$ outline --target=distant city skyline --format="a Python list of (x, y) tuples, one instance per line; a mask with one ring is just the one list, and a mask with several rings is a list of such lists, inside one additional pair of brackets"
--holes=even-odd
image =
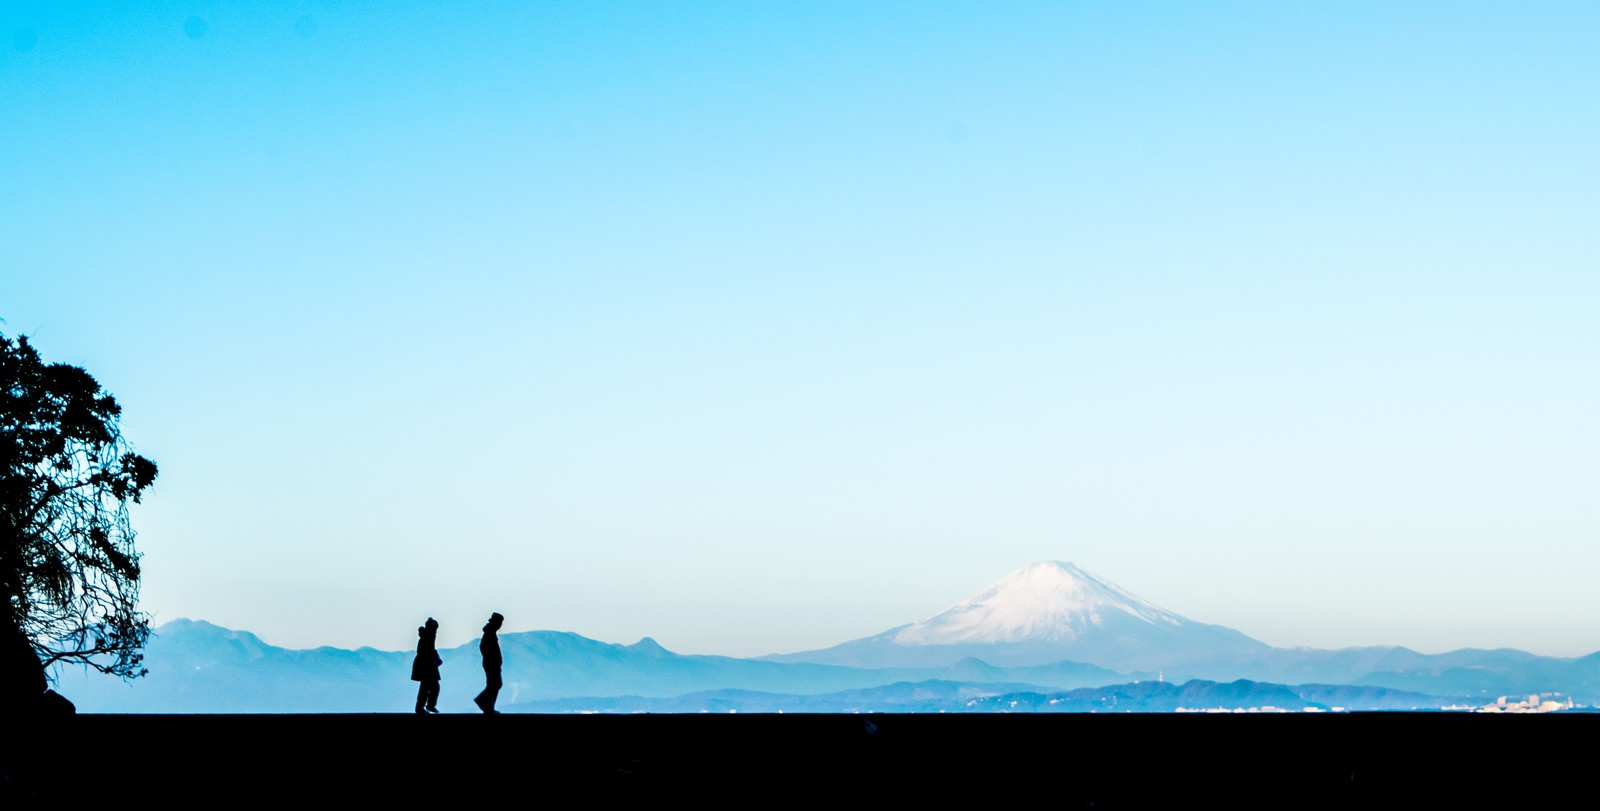
[(920, 3), (512, 4), (477, 7), (345, 2), (0, 5), (0, 332), (28, 335), (46, 360), (82, 365), (124, 404), (123, 433), (162, 473), (132, 517), (146, 568), (142, 602), (157, 624), (184, 616), (251, 631), (274, 645), (409, 648), (424, 617), (439, 618), (441, 647), (474, 639), (490, 610), (505, 614), (507, 632), (555, 628), (614, 643), (651, 636), (673, 651), (747, 656), (819, 648), (928, 618), (1032, 561), (1071, 560), (1167, 610), (1281, 646), (1509, 647), (1564, 657), (1600, 651), (1599, 467), (1600, 143), (1600, 7), (1590, 3)]

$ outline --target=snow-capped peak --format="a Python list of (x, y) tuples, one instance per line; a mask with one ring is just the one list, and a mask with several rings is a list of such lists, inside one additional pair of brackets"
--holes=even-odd
[(1072, 640), (1091, 627), (1103, 626), (1108, 619), (1128, 616), (1153, 625), (1185, 625), (1188, 621), (1068, 562), (1046, 561), (1033, 563), (1001, 579), (982, 592), (933, 617), (894, 631), (893, 642), (903, 645), (938, 645), (942, 644)]

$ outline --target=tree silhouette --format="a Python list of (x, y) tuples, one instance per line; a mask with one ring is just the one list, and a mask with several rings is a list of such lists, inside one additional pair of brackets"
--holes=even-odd
[(127, 510), (158, 475), (154, 462), (131, 451), (119, 430), (120, 405), (83, 368), (61, 363), (45, 364), (26, 337), (0, 337), (0, 598), (0, 661), (6, 700), (38, 698), (43, 693), (45, 668), (56, 662), (81, 663), (104, 673), (130, 678), (144, 674), (141, 651), (150, 634), (148, 617), (136, 608), (141, 569)]

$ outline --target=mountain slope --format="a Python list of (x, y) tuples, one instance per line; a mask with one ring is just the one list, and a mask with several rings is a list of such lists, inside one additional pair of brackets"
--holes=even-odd
[[(87, 712), (214, 713), (301, 712), (406, 712), (412, 707), (418, 686), (409, 679), (413, 651), (319, 649), (295, 650), (268, 645), (253, 634), (198, 621), (177, 620), (161, 626), (145, 651), (149, 675), (129, 682), (77, 670), (61, 671), (56, 688)], [(799, 695), (874, 687), (900, 681), (953, 678), (976, 682), (1019, 681), (1013, 672), (972, 661), (936, 668), (867, 669), (677, 654), (647, 638), (631, 645), (605, 643), (567, 632), (535, 631), (500, 634), (505, 663), (502, 702), (509, 704), (578, 695), (666, 697), (711, 690), (732, 689)], [(474, 711), (469, 700), (484, 686), (476, 642), (439, 651), (443, 659), (440, 707), (449, 712)], [(1113, 683), (1125, 678), (1120, 674), (1071, 662), (1028, 670), (1029, 684), (1059, 689)]]
[[(1600, 700), (1600, 654), (1574, 659), (1544, 657), (1513, 650), (1460, 650), (1435, 656), (1393, 646), (1332, 650), (1273, 648), (1231, 629), (1195, 622), (1156, 606), (1068, 562), (1033, 563), (936, 616), (827, 649), (755, 659), (676, 654), (647, 638), (629, 646), (601, 642), (572, 633), (543, 631), (501, 634), (505, 664), (503, 703), (529, 703), (575, 696), (657, 699), (734, 691), (788, 695), (791, 707), (827, 705), (804, 697), (844, 691), (869, 691), (847, 699), (856, 707), (884, 684), (936, 681), (974, 685), (1028, 685), (1040, 694), (1130, 681), (1239, 680), (1285, 684), (1366, 685), (1368, 689), (1492, 699), (1499, 695), (1562, 692), (1584, 703)], [(145, 651), (149, 676), (130, 683), (72, 670), (61, 672), (57, 688), (86, 712), (406, 712), (413, 703), (417, 684), (408, 680), (412, 651), (278, 648), (249, 633), (181, 619), (162, 626)], [(470, 699), (483, 685), (476, 642), (443, 651), (441, 708), (472, 712)], [(662, 702), (654, 706), (689, 706), (696, 698)], [(900, 702), (887, 692), (875, 700)]]
[(1230, 628), (1195, 622), (1143, 600), (1108, 581), (1067, 562), (1051, 561), (1030, 564), (934, 617), (826, 649), (767, 657), (773, 661), (822, 663), (858, 667), (920, 667), (948, 665), (970, 656), (1000, 666), (1032, 666), (1068, 660), (1120, 671), (1149, 671), (1176, 666), (1199, 672), (1250, 659), (1270, 650), (1269, 646)]

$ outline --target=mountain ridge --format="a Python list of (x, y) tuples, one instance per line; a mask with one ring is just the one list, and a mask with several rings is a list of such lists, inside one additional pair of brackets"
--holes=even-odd
[(1119, 671), (1156, 670), (1176, 666), (1198, 669), (1194, 675), (1202, 675), (1205, 666), (1233, 664), (1268, 651), (1271, 647), (1229, 627), (1197, 622), (1160, 607), (1068, 561), (1038, 561), (1010, 573), (978, 593), (929, 618), (827, 648), (761, 657), (773, 661), (822, 663), (857, 667), (940, 666), (969, 657), (1004, 666), (1027, 666), (1065, 660), (1078, 661)]
[[(982, 685), (1026, 685), (1040, 693), (1133, 682), (1248, 680), (1276, 684), (1328, 684), (1466, 697), (1562, 692), (1583, 700), (1600, 700), (1600, 652), (1577, 658), (1546, 657), (1514, 649), (1463, 649), (1430, 655), (1394, 645), (1327, 649), (1272, 647), (1227, 627), (1196, 622), (1159, 607), (1067, 561), (1043, 561), (1024, 567), (937, 615), (830, 648), (752, 658), (676, 653), (647, 635), (633, 644), (607, 643), (566, 631), (502, 632), (507, 705), (577, 697), (637, 696), (646, 701), (731, 690), (812, 696), (930, 680)], [(412, 650), (384, 651), (373, 647), (290, 649), (270, 645), (251, 632), (184, 618), (161, 625), (145, 651), (150, 675), (131, 683), (60, 672), (58, 688), (90, 712), (402, 712), (414, 699), (416, 686), (408, 680)], [(483, 681), (475, 640), (443, 650), (442, 706), (466, 706)]]

